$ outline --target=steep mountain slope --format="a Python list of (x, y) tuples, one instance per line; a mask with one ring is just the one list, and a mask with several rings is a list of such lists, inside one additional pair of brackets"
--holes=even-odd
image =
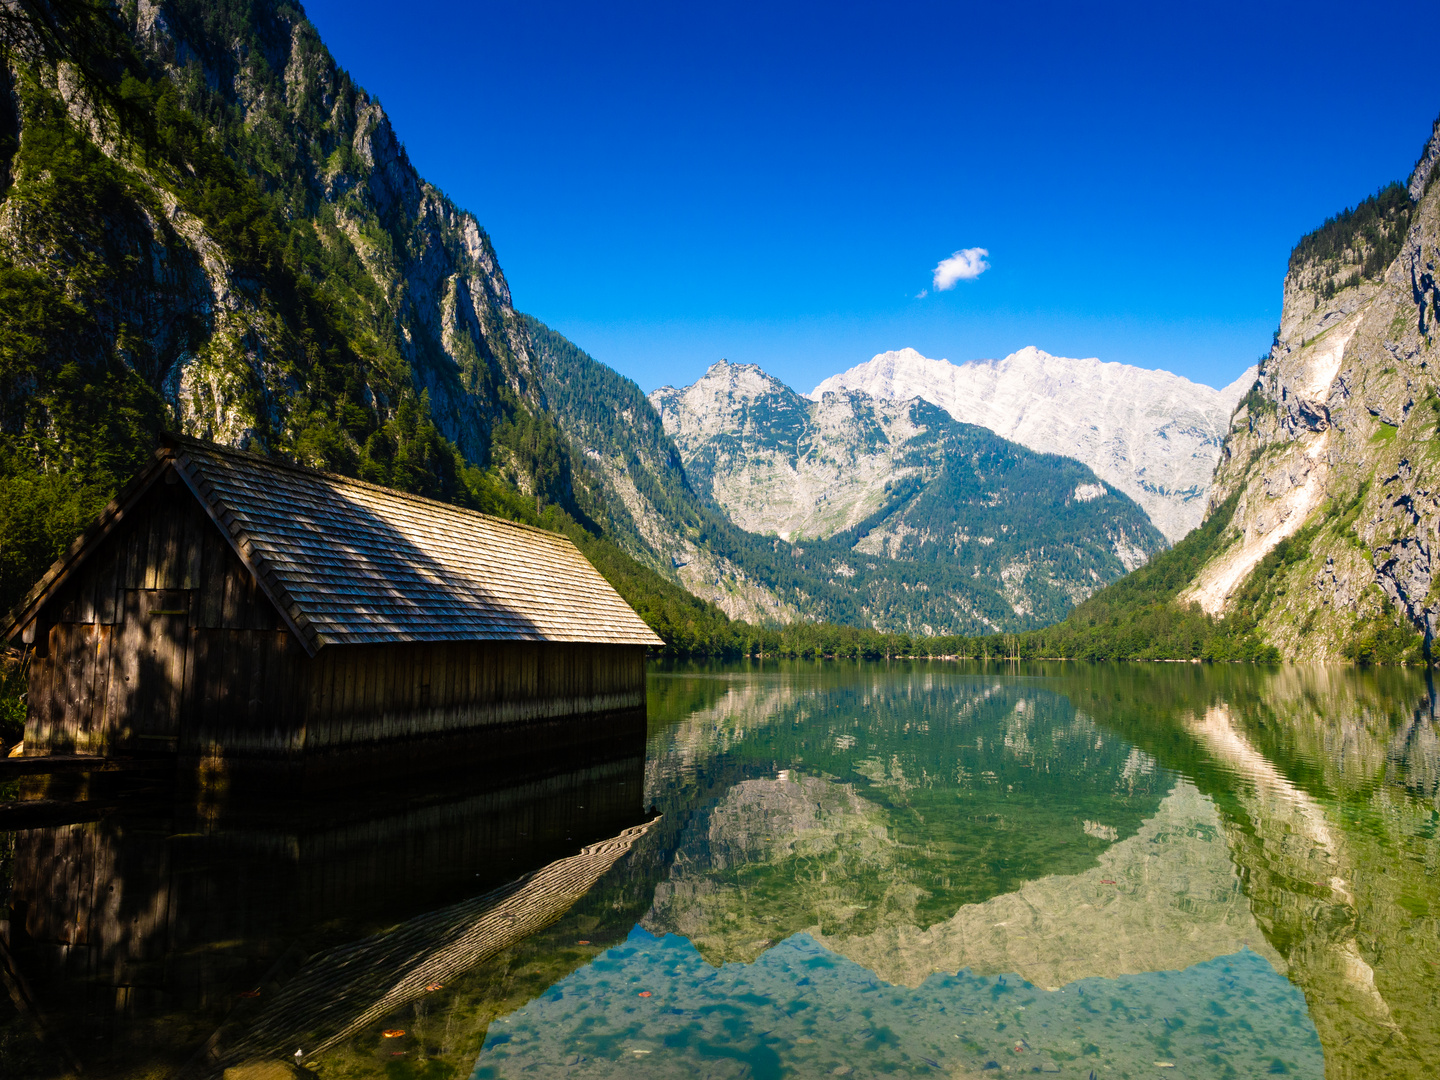
[(958, 364), (926, 358), (911, 348), (888, 352), (822, 382), (809, 396), (818, 402), (826, 392), (855, 389), (881, 399), (904, 400), (917, 396), (948, 411), (956, 420), (985, 427), (1035, 451), (1073, 456), (1138, 503), (1172, 544), (1200, 523), (1206, 504), (1206, 493), (1233, 407), (1255, 381), (1251, 371), (1220, 392), (1166, 372), (1086, 359), (1056, 357), (1030, 346), (1001, 360)]
[(650, 395), (694, 485), (707, 489), (739, 525), (794, 540), (832, 538), (868, 560), (880, 556), (955, 566), (999, 592), (1017, 613), (1051, 622), (1096, 588), (1122, 575), (1165, 546), (1162, 538), (1132, 501), (1098, 481), (1090, 470), (1070, 459), (1036, 454), (976, 426), (957, 423), (943, 411), (923, 401), (877, 401), (862, 392), (829, 393), (811, 403), (755, 366), (721, 361), (689, 388), (662, 387)]
[[(1152, 551), (1163, 542), (1133, 505), (1097, 484), (1089, 472), (1071, 462), (1040, 470), (1061, 501), (1086, 484), (1102, 493), (1074, 515), (1078, 538), (1056, 536), (1055, 550), (1043, 553), (1012, 541), (1013, 521), (1004, 514), (1013, 499), (998, 496), (993, 482), (979, 499), (975, 471), (955, 480), (941, 467), (928, 488), (919, 489), (901, 473), (877, 506), (830, 538), (792, 542), (739, 529), (705, 487), (692, 487), (680, 452), (665, 430), (659, 414), (636, 385), (595, 360), (533, 318), (527, 322), (548, 402), (585, 471), (598, 477), (601, 498), (582, 495), (582, 505), (635, 556), (731, 614), (749, 619), (819, 619), (908, 633), (983, 633), (1032, 627), (1059, 617), (1100, 580), (1111, 580), (1124, 570), (1105, 529), (1110, 528), (1123, 551)], [(988, 507), (975, 521), (993, 534), (968, 545), (974, 557), (961, 562), (925, 521), (937, 515), (931, 501), (963, 497)], [(1007, 481), (1026, 484), (1012, 462), (997, 470)], [(959, 428), (938, 410), (927, 410), (945, 428)], [(809, 404), (782, 386), (803, 411)]]
[(1291, 255), (1281, 325), (1256, 387), (1237, 413), (1213, 487), (1212, 500), (1235, 500), (1225, 545), (1202, 569), (1181, 597), (1216, 615), (1248, 607), (1259, 617), (1260, 632), (1287, 656), (1305, 660), (1358, 656), (1380, 639), (1420, 635), (1427, 649), (1440, 623), (1440, 599), (1432, 556), (1440, 515), (1440, 397), (1437, 393), (1435, 265), (1440, 261), (1440, 189), (1433, 180), (1440, 139), (1438, 126), (1407, 187), (1392, 185), (1303, 239)]
[(1029, 635), (1024, 648), (1036, 654), (1107, 658), (1276, 659), (1405, 663), (1429, 660), (1440, 612), (1440, 594), (1431, 554), (1440, 524), (1440, 393), (1436, 383), (1436, 265), (1440, 260), (1440, 184), (1435, 183), (1440, 137), (1439, 121), (1407, 185), (1392, 184), (1303, 237), (1292, 251), (1285, 280), (1282, 321), (1255, 385), (1235, 412), (1211, 490), (1209, 512), (1201, 527), (1143, 569), (1091, 597), (1060, 624)]

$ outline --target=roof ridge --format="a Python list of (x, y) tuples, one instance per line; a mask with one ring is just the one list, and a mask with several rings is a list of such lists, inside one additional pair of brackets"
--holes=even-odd
[(440, 507), (493, 523), (539, 534), (548, 537), (571, 539), (561, 532), (483, 512), (455, 503), (431, 498), (336, 473), (296, 464), (252, 451), (244, 450), (174, 433), (165, 433), (161, 443), (179, 449), (194, 448), (203, 453), (215, 453), (223, 457), (236, 458), (263, 466), (315, 477), (425, 505)]

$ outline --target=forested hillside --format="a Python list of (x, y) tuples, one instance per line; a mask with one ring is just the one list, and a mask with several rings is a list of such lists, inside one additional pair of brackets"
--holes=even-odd
[(917, 632), (1006, 630), (1039, 623), (954, 567), (876, 557), (856, 569), (837, 545), (794, 545), (744, 532), (689, 486), (651, 407), (635, 386), (516, 310), (492, 245), (478, 221), (417, 175), (381, 106), (336, 64), (297, 5), (273, 0), (182, 0), (114, 6), (88, 0), (23, 0), (0, 7), (3, 54), (0, 121), (0, 603), (9, 606), (147, 457), (164, 429), (254, 450), (570, 532), (665, 635), (710, 641), (728, 613), (766, 622), (820, 620)]

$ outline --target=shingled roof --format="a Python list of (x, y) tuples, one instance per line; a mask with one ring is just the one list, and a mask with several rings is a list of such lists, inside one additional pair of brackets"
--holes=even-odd
[(309, 652), (339, 644), (474, 640), (511, 640), (656, 645), (664, 644), (565, 536), (364, 482), (280, 463), (260, 456), (187, 439), (170, 438), (152, 467), (139, 477), (51, 569), (15, 612), (9, 635), (34, 617), (46, 597), (147, 488), (172, 465), (209, 513)]

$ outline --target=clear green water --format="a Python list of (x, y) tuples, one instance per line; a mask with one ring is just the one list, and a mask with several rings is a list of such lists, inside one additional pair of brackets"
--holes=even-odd
[[(100, 1042), (86, 1075), (212, 1075), (255, 1080), (294, 1060), (319, 1077), (775, 1077), (913, 1075), (1428, 1077), (1440, 1075), (1440, 751), (1431, 685), (1417, 672), (1142, 665), (801, 664), (652, 670), (647, 742), (599, 761), (418, 801), (391, 800), (344, 814), (312, 807), (275, 823), (180, 828), (180, 811), (14, 833), (8, 850), (15, 921), (29, 927), (16, 956), (77, 1046)], [(165, 929), (147, 938), (134, 919), (95, 939), (83, 965), (72, 954), (116, 882)], [(57, 1075), (15, 1014), (0, 1027), (0, 1073)], [(67, 873), (86, 882), (91, 906), (41, 897), (36, 882)], [(104, 957), (128, 950), (137, 961), (105, 968)]]
[(922, 666), (657, 672), (653, 679), (646, 795), (665, 818), (640, 852), (655, 860), (653, 901), (626, 938), (490, 1026), (476, 1077), (573, 1070), (576, 1075), (963, 1075), (1036, 1071), (1076, 1076), (1324, 1076), (1440, 1074), (1437, 801), (1440, 761), (1425, 681), (1400, 673), (1076, 667), (971, 669)]

